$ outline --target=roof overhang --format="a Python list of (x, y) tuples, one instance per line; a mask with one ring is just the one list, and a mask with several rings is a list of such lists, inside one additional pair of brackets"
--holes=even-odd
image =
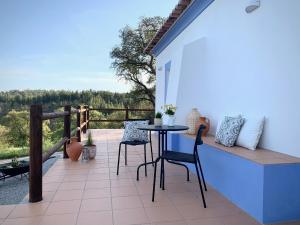
[(147, 46), (144, 51), (149, 54), (150, 52), (156, 56), (160, 54), (177, 36), (207, 8), (214, 0), (180, 0), (166, 21)]

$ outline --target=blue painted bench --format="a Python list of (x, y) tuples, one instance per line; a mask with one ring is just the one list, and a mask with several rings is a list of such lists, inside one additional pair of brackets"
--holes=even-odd
[[(260, 222), (265, 224), (300, 220), (300, 159), (294, 157), (268, 150), (260, 149), (253, 151), (240, 147), (225, 147), (214, 142), (214, 136), (203, 137), (204, 144), (199, 149), (200, 158), (206, 180), (210, 185), (243, 210)], [(168, 144), (169, 148), (177, 151), (188, 152), (192, 151), (195, 137), (180, 133), (170, 133), (168, 139), (170, 140)], [(195, 169), (191, 166), (191, 170)]]

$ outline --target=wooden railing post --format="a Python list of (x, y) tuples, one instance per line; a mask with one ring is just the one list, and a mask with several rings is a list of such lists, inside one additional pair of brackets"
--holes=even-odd
[(78, 106), (77, 109), (78, 110), (77, 115), (77, 136), (78, 142), (81, 142), (81, 106)]
[(29, 202), (38, 202), (42, 200), (42, 140), (43, 136), (42, 131), (42, 105), (32, 105), (30, 109), (30, 159), (29, 182)]
[(125, 119), (126, 121), (129, 120), (129, 110), (127, 105), (125, 108), (126, 112), (125, 110)]
[(87, 124), (86, 128), (89, 129), (89, 125), (90, 113), (90, 109), (88, 105), (87, 107)]
[(63, 137), (69, 138), (68, 139), (68, 140), (64, 145), (63, 158), (69, 158), (67, 152), (66, 153), (67, 144), (71, 143), (70, 142), (71, 132), (71, 107), (70, 105), (66, 105), (64, 108), (65, 113), (66, 112), (69, 112), (69, 114), (64, 116), (64, 132)]
[[(85, 110), (83, 114), (83, 123), (86, 123), (87, 121), (87, 106), (85, 106), (87, 105), (83, 106), (84, 110)], [(87, 126), (86, 124), (83, 128), (83, 133), (85, 134), (87, 130)]]

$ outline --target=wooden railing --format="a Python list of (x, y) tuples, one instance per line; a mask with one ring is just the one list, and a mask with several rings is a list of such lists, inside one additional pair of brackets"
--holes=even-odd
[[(89, 108), (88, 111), (92, 111), (107, 112), (125, 112), (125, 114), (124, 118), (116, 119), (96, 119), (90, 118), (89, 113), (88, 114), (88, 118), (89, 122), (121, 122), (131, 120), (137, 120), (134, 118), (130, 118), (130, 112), (153, 112), (153, 117), (154, 115), (154, 110), (152, 109), (136, 109), (132, 108), (125, 107), (127, 108)], [(153, 118), (138, 118), (141, 119), (147, 119), (151, 121), (151, 123)]]
[[(81, 141), (81, 134), (86, 132), (89, 127), (89, 122), (122, 122), (125, 120), (137, 120), (130, 117), (130, 112), (154, 112), (154, 109), (130, 109), (127, 107), (122, 109), (114, 108), (91, 108), (88, 106), (79, 106), (75, 109), (72, 109), (70, 105), (65, 106), (63, 112), (43, 113), (42, 105), (32, 105), (30, 108), (30, 159), (29, 192), (29, 202), (37, 202), (42, 200), (42, 164), (51, 157), (51, 155), (58, 151), (62, 147), (64, 147), (63, 154), (64, 159), (68, 157), (66, 149), (72, 135), (76, 135), (79, 142)], [(58, 118), (64, 118), (64, 126), (62, 138), (43, 154), (43, 120), (56, 119)], [(111, 119), (107, 120), (101, 119), (90, 119), (90, 111), (94, 110), (102, 112), (124, 111), (125, 115), (124, 119)], [(76, 128), (71, 131), (71, 115), (76, 113)], [(151, 118), (139, 118), (142, 119), (147, 119), (151, 120)]]
[[(60, 149), (64, 145), (63, 156), (65, 158), (69, 158), (66, 152), (67, 144), (69, 143), (71, 135), (77, 134), (78, 141), (81, 141), (81, 132), (86, 133), (88, 121), (86, 116), (87, 112), (86, 107), (79, 106), (75, 109), (72, 110), (70, 105), (65, 106), (63, 112), (43, 113), (42, 105), (32, 105), (30, 109), (30, 160), (29, 193), (29, 202), (37, 202), (42, 200), (42, 164), (51, 157), (50, 156)], [(64, 118), (64, 126), (62, 138), (52, 147), (43, 153), (43, 120), (56, 119), (58, 118)], [(71, 115), (77, 113), (77, 126), (71, 133)]]

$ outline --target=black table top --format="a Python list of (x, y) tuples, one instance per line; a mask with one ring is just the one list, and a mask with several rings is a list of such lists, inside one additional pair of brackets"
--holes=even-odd
[(189, 127), (181, 125), (168, 126), (166, 125), (158, 126), (152, 125), (149, 125), (145, 126), (136, 128), (141, 130), (156, 131), (177, 131), (188, 130), (189, 128)]

